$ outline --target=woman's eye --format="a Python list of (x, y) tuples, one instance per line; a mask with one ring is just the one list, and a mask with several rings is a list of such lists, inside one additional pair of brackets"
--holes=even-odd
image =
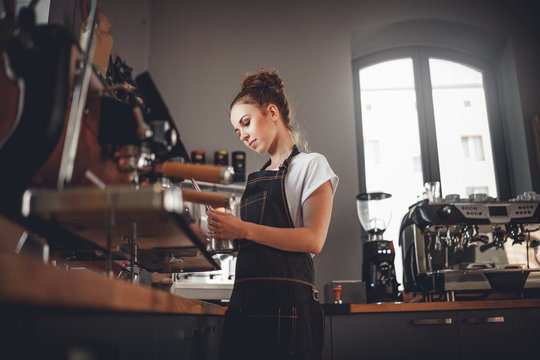
[(250, 119), (246, 119), (244, 122), (244, 126), (249, 126), (250, 122)]

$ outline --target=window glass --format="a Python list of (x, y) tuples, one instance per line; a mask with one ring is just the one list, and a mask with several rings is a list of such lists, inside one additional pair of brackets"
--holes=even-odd
[(497, 192), (486, 105), (482, 73), (472, 68), (452, 61), (430, 58), (429, 61), (438, 152), (441, 183), (443, 194), (458, 194), (465, 199), (473, 192), (486, 192), (493, 197), (497, 197)]
[(398, 280), (402, 278), (401, 249), (398, 245), (400, 223), (409, 206), (417, 201), (422, 192), (422, 174), (420, 156), (420, 147), (413, 66), (411, 57), (379, 63), (362, 69), (359, 71), (364, 155), (366, 186), (366, 192), (384, 192), (392, 194), (392, 218), (382, 238), (395, 241), (396, 258), (395, 265)]

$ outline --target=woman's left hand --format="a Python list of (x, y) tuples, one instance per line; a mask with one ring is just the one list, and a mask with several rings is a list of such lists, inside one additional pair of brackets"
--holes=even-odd
[(208, 229), (214, 233), (207, 233), (207, 236), (212, 238), (219, 239), (227, 239), (225, 240), (233, 239), (244, 238), (245, 226), (244, 222), (237, 217), (231, 214), (216, 210), (207, 211), (208, 221), (207, 219)]

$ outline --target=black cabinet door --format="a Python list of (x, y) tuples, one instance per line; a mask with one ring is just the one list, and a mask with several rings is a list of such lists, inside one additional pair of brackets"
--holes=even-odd
[(156, 321), (155, 317), (134, 314), (76, 313), (61, 312), (57, 313), (44, 313), (29, 317), (25, 325), (27, 333), (32, 335), (25, 339), (26, 346), (37, 358), (66, 360), (71, 359), (127, 359), (155, 359), (156, 350), (154, 335), (156, 331)]
[(223, 316), (122, 313), (37, 309), (22, 307), (0, 308), (0, 359), (45, 359), (66, 360), (77, 359), (100, 360), (164, 360), (175, 359), (198, 360), (217, 360), (223, 322)]
[(331, 317), (332, 355), (332, 360), (357, 359), (388, 359), (392, 360), (410, 358), (426, 359), (431, 357), (438, 360), (447, 359), (459, 359), (457, 315), (455, 311), (444, 311), (440, 312), (411, 312), (389, 313), (373, 313), (342, 315), (335, 315)]
[(523, 309), (480, 310), (460, 311), (458, 315), (462, 359), (472, 359), (476, 360), (487, 359), (491, 360), (500, 359), (523, 359), (538, 356), (538, 328), (540, 324), (540, 308), (525, 308)]

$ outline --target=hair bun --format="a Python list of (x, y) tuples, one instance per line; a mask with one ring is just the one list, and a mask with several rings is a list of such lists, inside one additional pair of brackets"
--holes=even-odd
[(269, 72), (263, 69), (259, 73), (245, 76), (241, 84), (242, 90), (246, 90), (252, 88), (265, 88), (274, 89), (275, 91), (282, 92), (284, 88), (283, 81), (279, 76), (276, 71)]

